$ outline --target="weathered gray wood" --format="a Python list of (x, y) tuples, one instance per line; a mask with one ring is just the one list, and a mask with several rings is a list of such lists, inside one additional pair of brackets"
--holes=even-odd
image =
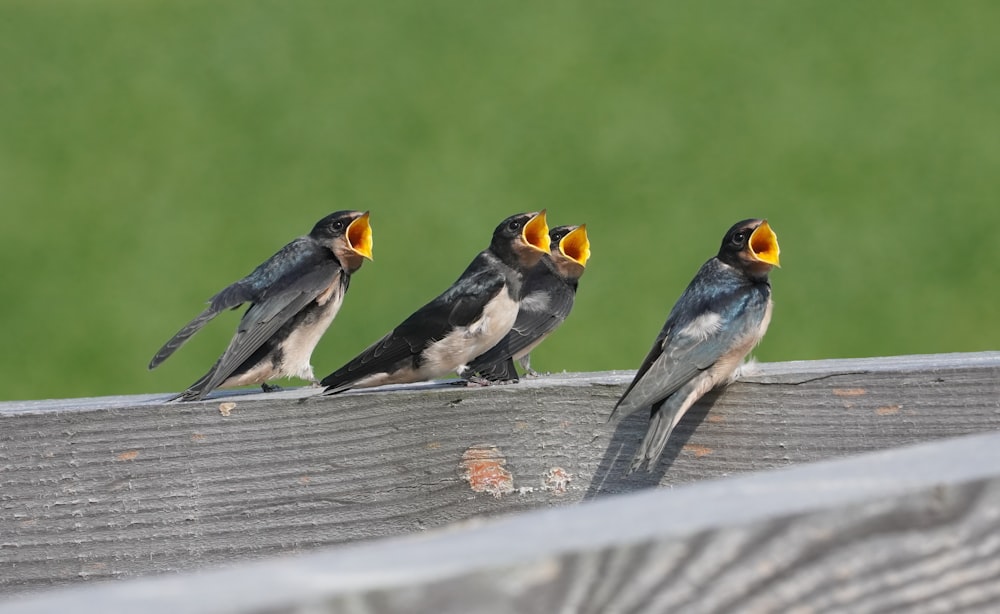
[[(309, 389), (272, 394), (219, 395), (203, 403), (163, 405), (153, 396), (0, 404), (0, 591), (10, 592), (78, 581), (190, 569), (358, 540), (414, 532), (479, 516), (557, 505), (660, 485), (673, 485), (1000, 428), (1000, 352), (916, 357), (761, 364), (756, 374), (705, 400), (682, 421), (657, 470), (625, 478), (624, 470), (645, 428), (646, 416), (636, 415), (617, 424), (607, 424), (607, 414), (632, 372), (556, 375), (512, 386), (480, 389), (431, 384), (321, 398)], [(463, 477), (462, 460), (472, 452), (501, 456), (515, 492), (497, 497), (474, 491)], [(220, 402), (236, 403), (228, 417), (219, 412)], [(564, 490), (558, 487), (560, 470), (572, 478)]]
[(247, 563), (227, 569), (80, 587), (0, 604), (0, 611), (28, 614), (135, 612), (147, 614), (189, 613), (312, 612), (396, 613), (711, 612), (995, 612), (1000, 604), (1000, 434), (992, 433), (726, 479), (606, 498), (573, 507), (533, 511), (462, 528), (335, 548), (311, 554)]

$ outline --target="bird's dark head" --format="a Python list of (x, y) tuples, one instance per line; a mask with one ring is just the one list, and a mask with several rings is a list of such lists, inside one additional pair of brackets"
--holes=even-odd
[(490, 249), (506, 262), (511, 265), (515, 264), (525, 267), (531, 267), (538, 263), (542, 256), (549, 252), (550, 242), (545, 209), (537, 213), (524, 213), (511, 216), (506, 219), (497, 226), (494, 232)]
[(369, 212), (347, 211), (338, 211), (327, 216), (316, 223), (309, 236), (329, 247), (334, 253), (344, 268), (351, 272), (359, 269), (365, 258), (372, 260), (372, 231), (369, 221)]
[(718, 256), (720, 260), (743, 271), (752, 278), (765, 278), (772, 267), (780, 266), (779, 257), (780, 251), (776, 236), (766, 220), (749, 219), (739, 222), (731, 227), (724, 237)]
[(570, 225), (560, 226), (551, 229), (549, 236), (551, 243), (550, 257), (560, 275), (564, 277), (579, 278), (583, 273), (591, 253), (589, 240), (585, 224), (577, 226)]

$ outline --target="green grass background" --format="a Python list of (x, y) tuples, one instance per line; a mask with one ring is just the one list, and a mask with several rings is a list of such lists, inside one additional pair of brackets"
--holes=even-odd
[(507, 214), (546, 207), (553, 224), (587, 222), (594, 251), (571, 318), (534, 356), (533, 366), (550, 371), (636, 368), (679, 293), (735, 220), (767, 216), (780, 237), (784, 267), (772, 275), (776, 306), (770, 332), (756, 353), (760, 361), (1000, 349), (998, 314), (1000, 259), (1000, 2), (824, 1), (587, 3), (371, 2), (256, 0), (8, 0), (0, 5), (0, 253), (3, 264), (1, 398), (37, 398), (180, 390), (204, 372), (227, 343), (239, 314), (222, 316), (155, 372), (145, 370), (151, 354), (214, 295), (333, 209), (371, 209), (376, 257), (356, 274), (342, 311), (313, 357), (318, 376), (333, 370), (452, 282)]

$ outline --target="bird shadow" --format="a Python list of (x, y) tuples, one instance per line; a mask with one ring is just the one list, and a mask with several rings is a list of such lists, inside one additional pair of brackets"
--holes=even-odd
[(668, 480), (664, 485), (664, 478), (676, 461), (695, 430), (702, 423), (720, 395), (721, 391), (715, 390), (707, 394), (686, 413), (671, 434), (663, 454), (649, 469), (639, 468), (633, 474), (628, 474), (632, 459), (638, 450), (649, 423), (649, 413), (637, 412), (619, 420), (585, 494), (583, 500), (671, 485)]

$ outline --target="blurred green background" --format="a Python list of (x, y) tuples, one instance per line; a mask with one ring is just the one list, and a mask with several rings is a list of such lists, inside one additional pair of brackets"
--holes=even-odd
[(318, 376), (332, 371), (452, 282), (508, 214), (547, 207), (551, 224), (588, 223), (594, 252), (571, 319), (533, 355), (533, 366), (546, 371), (636, 368), (678, 295), (733, 221), (767, 216), (780, 237), (783, 267), (772, 275), (776, 306), (770, 332), (755, 354), (761, 361), (999, 349), (1000, 129), (1000, 2), (823, 2), (486, 3), (478, 2), (352, 3), (318, 1), (8, 0), (0, 4), (0, 245), (4, 266), (2, 398), (20, 399), (181, 390), (208, 369), (232, 335), (239, 313), (224, 314), (154, 373), (145, 368), (155, 349), (203, 308), (204, 301), (335, 209), (371, 209), (376, 257), (356, 274), (342, 311), (313, 357)]

